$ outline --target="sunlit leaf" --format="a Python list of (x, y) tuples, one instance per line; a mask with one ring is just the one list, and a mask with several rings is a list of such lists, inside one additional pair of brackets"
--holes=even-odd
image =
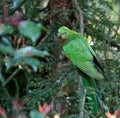
[(1, 41), (7, 45), (11, 45), (11, 44), (10, 40), (6, 37), (3, 36), (1, 39), (3, 40)]
[(38, 50), (35, 48), (31, 46), (27, 46), (29, 47), (22, 48), (16, 51), (14, 55), (15, 59), (18, 58), (26, 57), (35, 56), (43, 57), (49, 55), (47, 51), (44, 51)]
[(16, 8), (26, 0), (13, 0), (13, 4), (14, 8)]
[(13, 27), (10, 26), (5, 24), (0, 24), (0, 35), (5, 34), (9, 34), (13, 32), (14, 31)]
[(59, 91), (57, 95), (58, 97), (62, 97), (68, 94), (67, 92), (63, 91)]
[(21, 34), (22, 34), (30, 38), (33, 43), (35, 43), (39, 37), (40, 35), (41, 24), (37, 24), (33, 22), (29, 21), (22, 21), (19, 26), (18, 28)]
[(13, 55), (14, 53), (14, 48), (13, 47), (8, 45), (0, 44), (0, 52), (2, 52), (4, 54), (8, 54)]
[(37, 69), (40, 64), (39, 60), (35, 58), (31, 57), (25, 57), (27, 58), (23, 58), (23, 63), (24, 63), (32, 67), (34, 71), (37, 71)]
[(55, 114), (54, 117), (55, 118), (60, 118), (60, 115), (59, 114)]
[(36, 111), (31, 111), (30, 114), (31, 118), (44, 118), (42, 114), (40, 112)]

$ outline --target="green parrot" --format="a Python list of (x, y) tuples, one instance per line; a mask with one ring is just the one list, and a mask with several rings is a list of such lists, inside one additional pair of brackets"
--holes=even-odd
[[(94, 79), (102, 79), (104, 78), (102, 74), (96, 69), (96, 66), (103, 70), (101, 64), (100, 64), (96, 55), (94, 51), (88, 43), (85, 37), (81, 34), (67, 28), (68, 27), (63, 26), (58, 29), (58, 35), (62, 41), (63, 42), (64, 42), (62, 46), (64, 52), (67, 58), (75, 65), (76, 65), (81, 72), (81, 76), (84, 86), (87, 87), (95, 88), (95, 83)], [(90, 111), (96, 112), (98, 109), (98, 104), (97, 95), (95, 94), (90, 94), (89, 96), (92, 100), (91, 99), (91, 103), (89, 99), (88, 101), (92, 110)]]

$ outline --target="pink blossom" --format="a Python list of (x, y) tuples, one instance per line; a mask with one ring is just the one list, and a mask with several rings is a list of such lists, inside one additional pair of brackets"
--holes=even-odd
[(5, 111), (5, 109), (1, 107), (0, 108), (0, 115), (1, 115), (5, 118), (7, 118)]
[(39, 105), (38, 106), (39, 112), (43, 114), (41, 115), (45, 115), (49, 113), (52, 108), (52, 105), (51, 104), (49, 105), (45, 102), (43, 106)]
[(109, 113), (111, 112), (106, 112), (106, 117), (109, 118), (118, 118), (119, 112), (117, 109), (114, 113), (114, 114)]

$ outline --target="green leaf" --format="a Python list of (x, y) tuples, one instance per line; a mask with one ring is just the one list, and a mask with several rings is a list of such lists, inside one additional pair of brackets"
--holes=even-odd
[(44, 118), (42, 114), (40, 112), (36, 111), (31, 111), (30, 114), (31, 118)]
[(30, 38), (33, 43), (35, 43), (39, 37), (40, 35), (41, 24), (37, 24), (33, 22), (29, 21), (22, 21), (19, 26), (18, 28), (20, 33)]
[(4, 44), (12, 46), (11, 45), (11, 44), (10, 40), (6, 37), (5, 38), (3, 35), (1, 39)]
[(39, 65), (40, 65), (40, 61), (38, 59), (31, 57), (25, 57), (27, 58), (23, 58), (23, 63), (24, 63), (32, 67), (35, 72), (36, 72)]
[(22, 48), (18, 50), (17, 49), (14, 55), (14, 57), (15, 59), (20, 58), (27, 57), (36, 56), (43, 57), (48, 55), (50, 54), (46, 51), (37, 50), (37, 49), (31, 46), (27, 46), (29, 47)]
[(17, 63), (17, 61), (12, 58), (11, 58), (7, 56), (6, 55), (5, 60), (6, 68), (9, 69), (16, 65)]
[(16, 8), (24, 2), (26, 0), (13, 0), (13, 4), (14, 8)]
[(13, 27), (10, 26), (5, 24), (0, 24), (0, 35), (5, 34), (9, 34), (13, 32), (14, 31)]
[(0, 44), (0, 52), (2, 52), (4, 54), (8, 54), (13, 55), (14, 53), (14, 48), (13, 47), (8, 45)]
[[(31, 66), (29, 67), (33, 67), (31, 68), (36, 72), (38, 68), (39, 64), (40, 66), (40, 61), (38, 59), (31, 57), (27, 57), (19, 59), (16, 60), (16, 59), (8, 57), (7, 55), (5, 58), (6, 68), (9, 69), (19, 64), (20, 65), (26, 65), (24, 64)], [(1, 76), (0, 75), (0, 77), (1, 77)]]

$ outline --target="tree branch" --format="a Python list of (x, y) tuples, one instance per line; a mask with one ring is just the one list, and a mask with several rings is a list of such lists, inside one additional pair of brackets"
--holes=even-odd
[(72, 0), (72, 1), (79, 13), (79, 21), (80, 19), (79, 25), (80, 33), (82, 33), (83, 35), (84, 31), (84, 22), (83, 13), (81, 8), (78, 4), (77, 0)]
[(2, 85), (3, 86), (4, 86), (11, 80), (12, 80), (15, 75), (19, 72), (20, 72), (20, 69), (18, 68), (11, 74), (13, 75), (10, 75), (7, 79)]
[(80, 118), (84, 118), (84, 115), (83, 117), (84, 113), (84, 105), (85, 101), (86, 89), (84, 87), (83, 82), (81, 76), (79, 76), (79, 80), (78, 89), (77, 93), (79, 98), (79, 108)]

